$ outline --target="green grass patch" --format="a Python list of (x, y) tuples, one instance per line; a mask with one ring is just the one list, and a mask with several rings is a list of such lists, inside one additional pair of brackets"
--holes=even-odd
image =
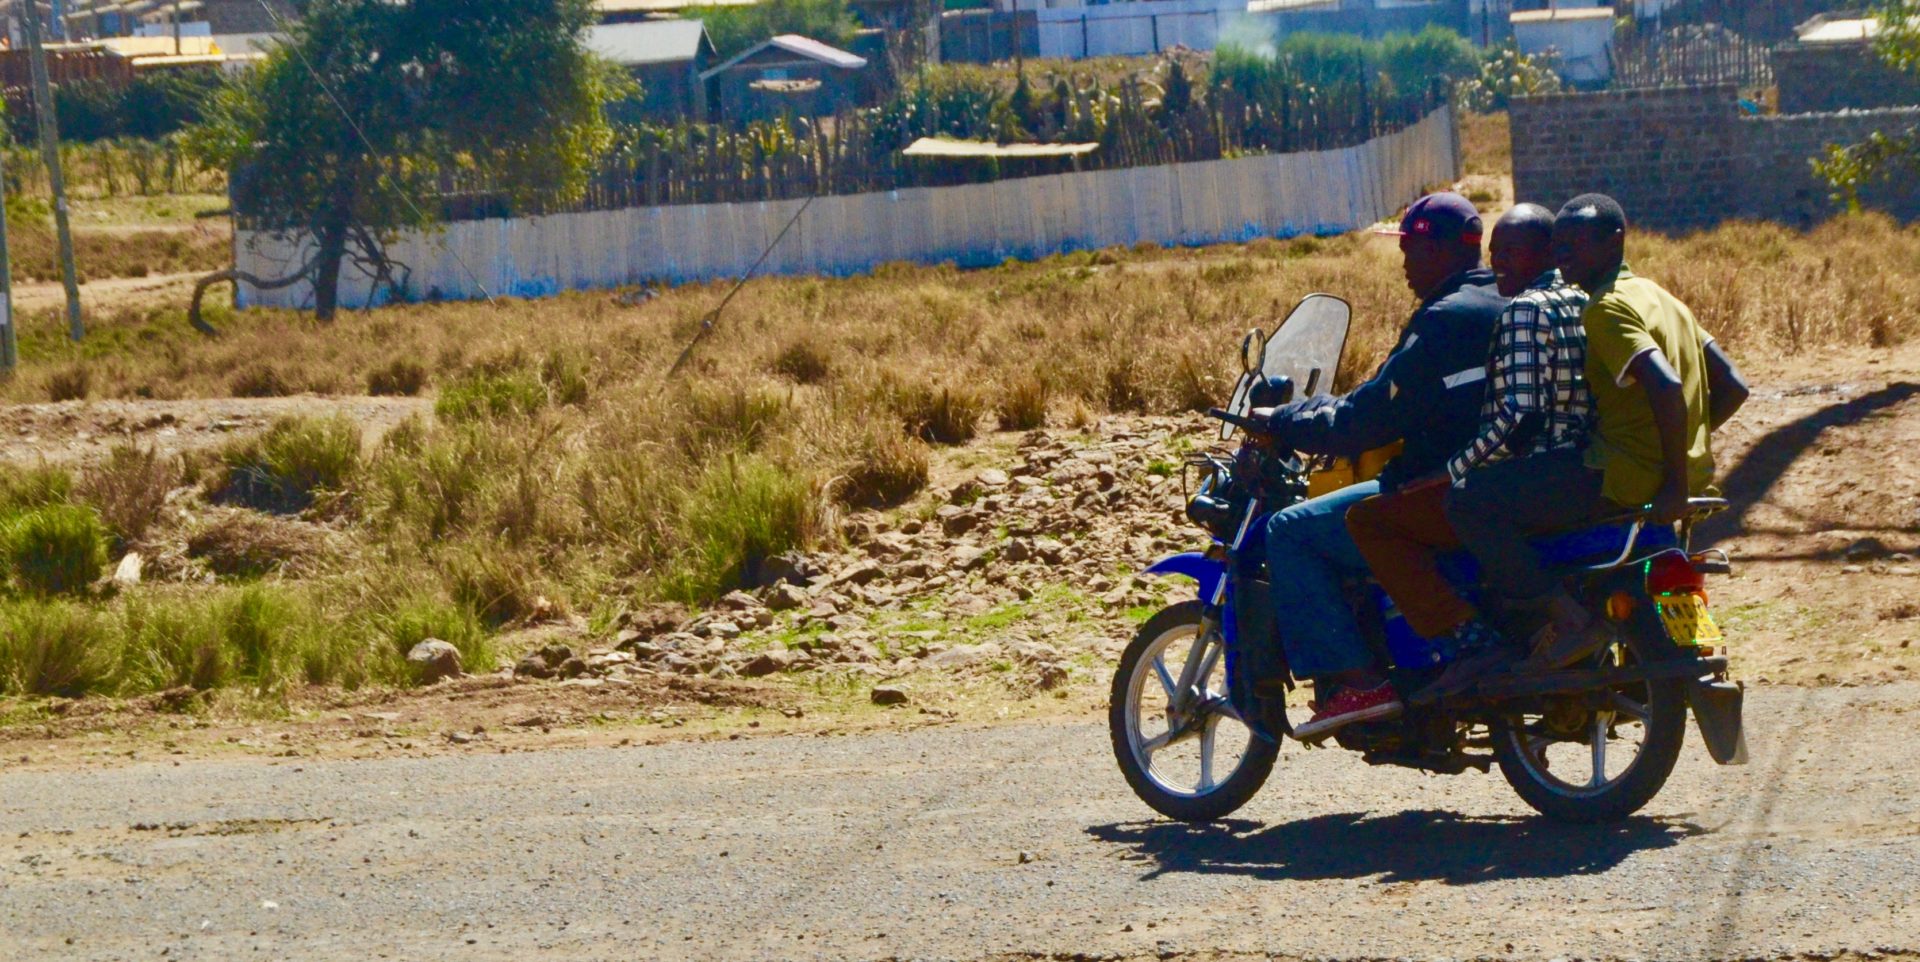
[(359, 473), (361, 460), (359, 428), (348, 417), (340, 415), (325, 418), (293, 417), (279, 419), (261, 436), (236, 440), (220, 452), (221, 468), (210, 489), (216, 499), (270, 511), (297, 512), (311, 505), (320, 493), (343, 491)]
[(45, 595), (78, 593), (99, 578), (106, 563), (109, 532), (93, 508), (68, 504), (48, 504), (19, 513), (0, 525), (0, 557), (4, 557), (16, 586), (25, 591)]
[(510, 370), (499, 372), (475, 371), (467, 374), (442, 388), (435, 403), (435, 414), (442, 422), (457, 423), (532, 415), (548, 404), (548, 392), (537, 376), (530, 371)]
[(694, 603), (708, 601), (740, 585), (745, 574), (761, 561), (806, 543), (815, 533), (819, 523), (811, 478), (755, 455), (724, 459), (710, 466), (695, 485), (683, 495), (679, 508), (679, 528), (686, 541), (661, 583), (666, 596)]

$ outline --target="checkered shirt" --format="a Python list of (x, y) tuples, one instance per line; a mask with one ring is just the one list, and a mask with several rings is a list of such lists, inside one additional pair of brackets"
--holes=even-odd
[(1584, 291), (1564, 283), (1558, 271), (1549, 271), (1516, 297), (1503, 312), (1494, 334), (1489, 367), (1489, 386), (1482, 406), (1479, 435), (1448, 462), (1448, 472), (1456, 484), (1475, 468), (1510, 458), (1586, 446), (1594, 418), (1594, 401), (1585, 377), (1586, 336), (1581, 316), (1590, 299)]

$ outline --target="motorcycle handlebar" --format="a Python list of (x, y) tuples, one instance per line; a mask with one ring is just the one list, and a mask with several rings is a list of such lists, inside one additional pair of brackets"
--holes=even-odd
[(1254, 419), (1232, 413), (1223, 409), (1213, 408), (1208, 411), (1208, 415), (1251, 432), (1256, 432), (1264, 434), (1271, 433), (1270, 428), (1266, 424)]

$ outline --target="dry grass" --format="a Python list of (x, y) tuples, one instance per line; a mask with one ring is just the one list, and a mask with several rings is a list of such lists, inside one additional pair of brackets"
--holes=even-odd
[(114, 448), (105, 461), (89, 466), (83, 473), (75, 490), (81, 499), (93, 505), (123, 545), (138, 542), (161, 516), (168, 494), (180, 483), (182, 472), (178, 458), (157, 453), (153, 448), (122, 443)]
[[(1305, 293), (1330, 290), (1353, 302), (1356, 320), (1338, 382), (1349, 385), (1379, 362), (1412, 305), (1390, 240), (1353, 236), (1186, 249), (1090, 251), (968, 273), (945, 267), (887, 266), (865, 277), (764, 279), (744, 288), (683, 377), (668, 381), (665, 370), (725, 292), (722, 284), (680, 286), (634, 307), (600, 292), (530, 302), (418, 305), (347, 314), (328, 326), (289, 311), (217, 316), (225, 336), (202, 340), (173, 311), (98, 318), (80, 354), (57, 339), (51, 317), (22, 332), (25, 374), (0, 389), (16, 400), (43, 400), (52, 374), (87, 383), (92, 396), (228, 397), (270, 358), (287, 384), (399, 390), (437, 384), (437, 417), (405, 424), (365, 454), (348, 428), (295, 423), (227, 452), (208, 490), (271, 510), (327, 512), (367, 569), (307, 577), (288, 618), (377, 637), (408, 637), (414, 611), (430, 612), (438, 629), (482, 640), (483, 628), (570, 611), (597, 617), (622, 604), (666, 597), (701, 602), (734, 587), (765, 558), (833, 536), (835, 506), (896, 506), (926, 484), (930, 445), (955, 443), (990, 425), (1020, 431), (1049, 421), (1082, 426), (1106, 411), (1178, 412), (1220, 399), (1230, 382), (1239, 335), (1253, 325), (1272, 328)], [(1901, 282), (1920, 261), (1920, 232), (1877, 217), (1844, 217), (1807, 234), (1743, 223), (1687, 238), (1636, 237), (1630, 253), (1636, 269), (1671, 286), (1736, 356), (1894, 343), (1920, 334), (1920, 292)], [(388, 654), (311, 642), (343, 662), (268, 674), (353, 680), (387, 678)]]
[[(145, 277), (162, 274), (219, 270), (231, 264), (230, 241), (226, 228), (200, 223), (183, 230), (133, 229), (91, 229), (77, 224), (74, 233), (76, 272), (82, 282), (113, 277)], [(30, 222), (16, 227), (9, 235), (9, 250), (17, 282), (55, 281), (60, 278), (56, 241), (50, 226)]]

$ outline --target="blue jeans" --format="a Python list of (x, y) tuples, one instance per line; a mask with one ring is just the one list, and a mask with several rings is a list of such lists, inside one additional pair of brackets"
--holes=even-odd
[(1315, 678), (1369, 666), (1374, 662), (1340, 586), (1343, 576), (1362, 576), (1368, 569), (1345, 524), (1348, 507), (1380, 492), (1377, 482), (1367, 481), (1314, 498), (1273, 514), (1267, 522), (1266, 546), (1275, 623), (1293, 675), (1298, 678)]

